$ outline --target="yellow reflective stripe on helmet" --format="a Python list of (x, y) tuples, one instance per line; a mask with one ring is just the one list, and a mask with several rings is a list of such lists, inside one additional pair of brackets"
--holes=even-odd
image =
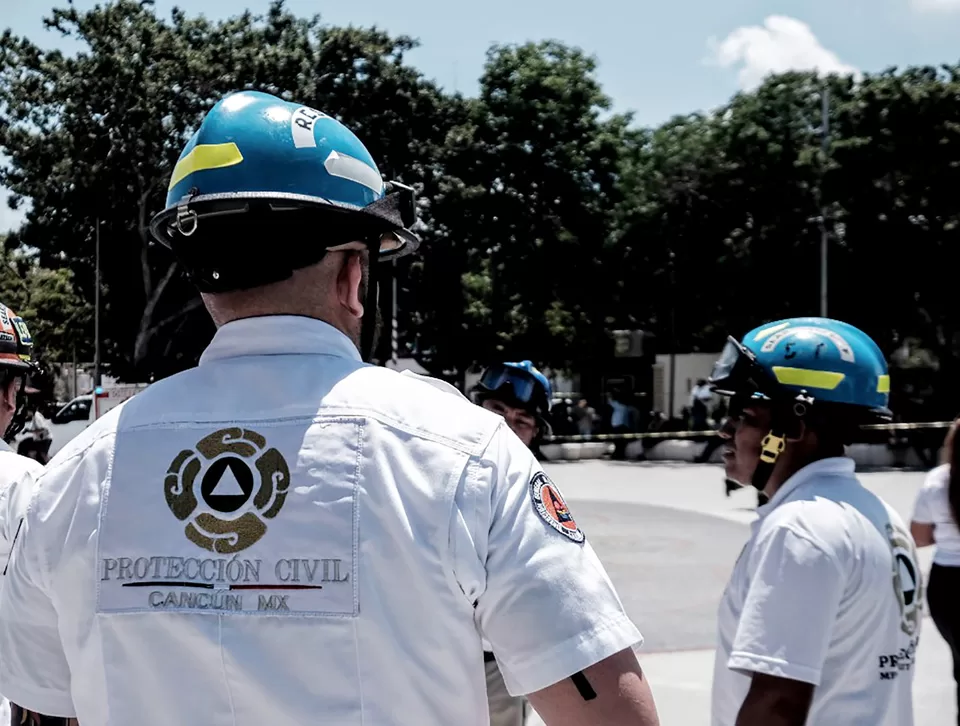
[(877, 391), (879, 393), (890, 393), (890, 375), (885, 374), (878, 376)]
[(833, 390), (844, 380), (845, 375), (841, 373), (779, 366), (773, 366), (773, 371), (779, 384), (827, 390)]
[(199, 145), (195, 146), (188, 154), (178, 161), (173, 171), (169, 185), (168, 191), (185, 178), (195, 172), (232, 166), (243, 162), (243, 157), (237, 145), (233, 141), (228, 143)]

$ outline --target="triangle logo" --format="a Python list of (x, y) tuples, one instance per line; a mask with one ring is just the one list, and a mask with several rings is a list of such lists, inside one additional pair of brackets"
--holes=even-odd
[(240, 484), (233, 472), (233, 468), (227, 466), (219, 480), (210, 493), (210, 496), (230, 496), (228, 497), (238, 496), (245, 497), (246, 494)]

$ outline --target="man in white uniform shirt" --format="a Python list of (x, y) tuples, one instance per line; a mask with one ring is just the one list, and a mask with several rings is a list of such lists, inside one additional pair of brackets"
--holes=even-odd
[(384, 182), (366, 148), (348, 129), (321, 112), (262, 93), (244, 92), (227, 96), (210, 111), (173, 170), (166, 208), (151, 222), (151, 232), (178, 256), (197, 284), (218, 331), (196, 368), (158, 382), (93, 424), (54, 458), (38, 485), (10, 563), (0, 613), (0, 691), (41, 719), (75, 716), (83, 726), (157, 726), (207, 724), (294, 726), (318, 722), (341, 725), (484, 726), (487, 717), (481, 637), (493, 646), (511, 694), (527, 694), (547, 724), (657, 724), (656, 709), (632, 648), (641, 641), (602, 565), (572, 519), (560, 517), (556, 487), (500, 417), (418, 379), (364, 363), (374, 349), (378, 261), (416, 248), (413, 190)]
[[(16, 454), (8, 443), (21, 431), (27, 421), (27, 399), (26, 390), (27, 378), (33, 369), (32, 358), (32, 338), (24, 320), (0, 302), (0, 433), (2, 437), (0, 441), (0, 567), (6, 566), (19, 524), (35, 482), (43, 470), (43, 466), (33, 459)], [(10, 724), (10, 706), (7, 699), (0, 695), (0, 724)], [(0, 649), (0, 661), (8, 655)]]
[(750, 537), (736, 563), (719, 610), (719, 644), (714, 674), (712, 716), (713, 726), (911, 726), (913, 668), (922, 612), (922, 589), (914, 542), (899, 515), (857, 481), (852, 460), (844, 456), (844, 448), (861, 424), (888, 418), (889, 379), (883, 354), (870, 338), (853, 326), (825, 318), (797, 318), (770, 323), (752, 331), (740, 342), (731, 338), (710, 379), (715, 391), (731, 398), (724, 453), (726, 475), (742, 484), (751, 484), (771, 497), (752, 526)]

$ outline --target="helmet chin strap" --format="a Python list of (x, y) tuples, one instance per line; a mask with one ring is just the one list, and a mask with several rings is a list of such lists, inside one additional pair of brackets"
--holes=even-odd
[(784, 451), (786, 444), (785, 433), (782, 427), (773, 426), (762, 441), (760, 457), (750, 482), (759, 492), (764, 490), (773, 471), (779, 457)]
[(11, 385), (19, 378), (21, 384), (16, 397), (16, 408), (12, 420), (3, 434), (3, 438), (7, 443), (11, 443), (16, 435), (21, 432), (26, 423), (27, 415), (27, 396), (26, 392), (27, 372), (10, 379), (9, 384)]
[(792, 410), (788, 411), (779, 405), (773, 407), (770, 429), (762, 441), (760, 457), (750, 483), (761, 493), (765, 488), (779, 458), (785, 450), (787, 433), (791, 417), (797, 421), (801, 421), (808, 411), (808, 406), (812, 399), (798, 397), (793, 403)]

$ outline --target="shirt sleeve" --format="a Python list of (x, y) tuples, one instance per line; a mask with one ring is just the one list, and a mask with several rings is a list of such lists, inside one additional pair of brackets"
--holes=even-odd
[(508, 691), (514, 696), (542, 690), (626, 648), (642, 643), (642, 636), (626, 614), (614, 586), (558, 490), (531, 453), (509, 429), (501, 425), (484, 455), (476, 463), (475, 476), (486, 485), (484, 506), (490, 512), (483, 523), (480, 550), (485, 573), (485, 586), (476, 601), (476, 615), (481, 633), (495, 652)]
[(933, 524), (935, 521), (933, 515), (931, 504), (931, 493), (933, 490), (928, 487), (923, 487), (918, 491), (915, 502), (911, 520), (919, 524)]
[(778, 527), (759, 540), (750, 554), (748, 589), (728, 664), (730, 669), (752, 673), (760, 673), (818, 685), (845, 585), (845, 577), (837, 559), (818, 544), (786, 527)]
[(948, 481), (950, 471), (949, 466), (941, 466), (930, 471), (925, 478), (924, 483), (917, 494), (911, 519), (918, 524), (934, 524), (936, 520), (934, 513), (935, 504), (933, 500), (935, 494), (939, 489), (942, 482)]
[[(75, 713), (70, 691), (70, 673), (59, 634), (57, 614), (50, 596), (45, 574), (47, 570), (42, 539), (43, 525), (36, 513), (36, 490), (20, 520), (14, 525), (10, 557), (3, 572), (0, 594), (0, 692), (13, 703), (47, 716), (74, 717)], [(42, 477), (34, 489), (42, 485)]]

